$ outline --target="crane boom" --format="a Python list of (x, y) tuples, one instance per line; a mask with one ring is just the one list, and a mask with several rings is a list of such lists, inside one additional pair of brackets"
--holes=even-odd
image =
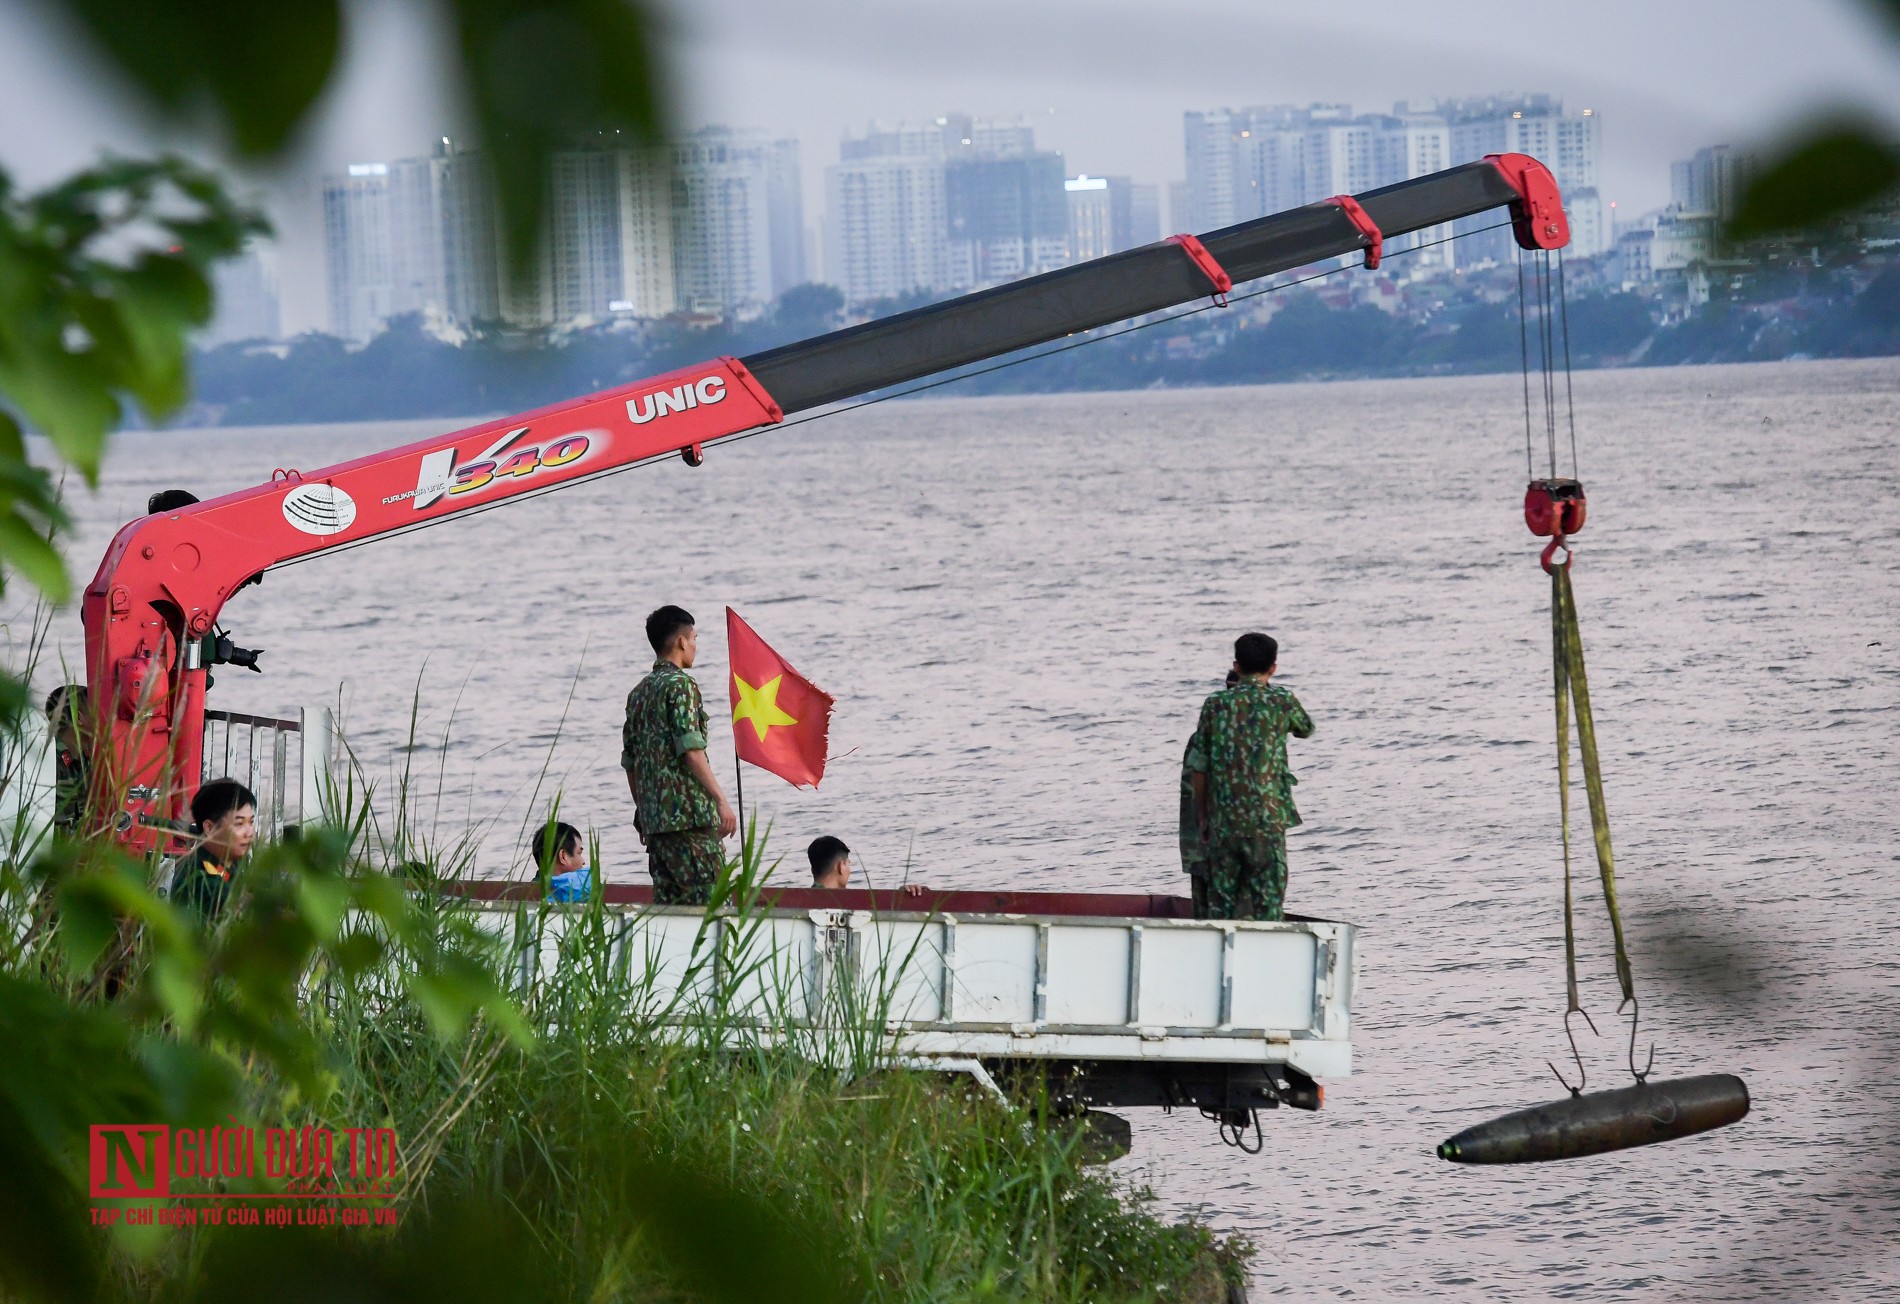
[(205, 673), (203, 643), (235, 590), (273, 566), (436, 522), (454, 514), (677, 454), (697, 466), (707, 445), (827, 404), (1227, 291), (1234, 285), (1362, 249), (1375, 267), (1384, 240), (1508, 206), (1520, 246), (1549, 249), (1568, 243), (1568, 230), (1556, 184), (1541, 162), (1509, 153), (1397, 184), (1119, 253), (738, 359), (727, 357), (310, 472), (280, 469), (263, 485), (133, 521), (117, 532), (82, 600), (87, 674), (98, 749), (94, 809), (108, 811), (113, 834), (138, 851), (158, 846), (166, 820), (180, 817), (201, 776)]

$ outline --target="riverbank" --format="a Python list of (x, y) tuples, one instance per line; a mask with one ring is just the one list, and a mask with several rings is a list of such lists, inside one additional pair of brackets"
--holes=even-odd
[[(1158, 314), (1133, 331), (1115, 325), (1081, 349), (1073, 340), (1011, 357), (1009, 365), (981, 364), (937, 394), (1068, 393), (1358, 379), (1517, 373), (1522, 359), (1514, 273), (1508, 266), (1410, 282), (1365, 277), (1355, 270), (1319, 283), (1272, 290), (1246, 286), (1228, 309)], [(229, 344), (194, 357), (194, 401), (173, 425), (228, 426), (492, 416), (533, 409), (726, 355), (744, 356), (833, 328), (835, 317), (772, 313), (756, 319), (689, 326), (670, 321), (611, 323), (547, 339), (500, 333), (449, 343), (426, 332), (419, 317), (400, 318), (361, 348), (320, 333), (278, 343)], [(1759, 276), (1694, 306), (1606, 284), (1574, 293), (1567, 307), (1567, 357), (1577, 369), (1889, 356), (1900, 352), (1900, 271), (1882, 256), (1844, 265)]]
[[(203, 939), (150, 891), (156, 874), (98, 844), (9, 854), (0, 873), (0, 912), (17, 943), (0, 972), (0, 1028), (41, 1055), (0, 1074), (0, 1113), (49, 1141), (45, 1116), (62, 1117), (69, 1139), (29, 1172), (51, 1249), (39, 1295), (54, 1300), (218, 1300), (268, 1287), (274, 1296), (443, 1297), (471, 1304), (529, 1299), (740, 1304), (747, 1301), (1182, 1300), (1216, 1304), (1243, 1297), (1250, 1247), (1243, 1239), (1158, 1215), (1153, 1194), (1093, 1166), (1081, 1126), (940, 1075), (883, 1068), (880, 1021), (827, 1019), (827, 1031), (775, 1035), (730, 1016), (724, 995), (755, 962), (725, 942), (698, 958), (713, 996), (687, 1020), (655, 1009), (651, 976), (618, 965), (618, 923), (596, 904), (569, 915), (552, 975), (523, 988), (503, 946), (457, 897), (434, 891), (436, 861), (406, 841), (383, 841), (352, 786), (341, 831), (310, 825), (298, 843), (265, 848), (246, 870), (230, 916)], [(95, 1139), (85, 1204), (51, 1173), (86, 1170), (84, 1137), (134, 1120), (161, 1136), (158, 1166)], [(749, 839), (730, 894), (742, 935), (764, 867), (763, 845)], [(142, 924), (108, 945), (87, 902), (107, 901)], [(511, 927), (538, 927), (546, 907), (530, 905)], [(11, 1280), (23, 1252), (8, 1246), (0, 1275)]]

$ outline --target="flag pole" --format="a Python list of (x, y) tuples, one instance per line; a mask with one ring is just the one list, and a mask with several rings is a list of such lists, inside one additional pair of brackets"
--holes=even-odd
[(735, 791), (741, 843), (741, 860), (743, 860), (745, 841), (745, 808), (743, 796), (743, 763), (735, 748)]

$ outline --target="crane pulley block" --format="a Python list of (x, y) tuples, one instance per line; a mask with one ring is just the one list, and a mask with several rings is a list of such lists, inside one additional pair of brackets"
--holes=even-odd
[(1587, 498), (1579, 480), (1568, 478), (1532, 479), (1527, 489), (1524, 502), (1524, 517), (1529, 530), (1538, 537), (1552, 537), (1560, 540), (1581, 531), (1587, 518)]

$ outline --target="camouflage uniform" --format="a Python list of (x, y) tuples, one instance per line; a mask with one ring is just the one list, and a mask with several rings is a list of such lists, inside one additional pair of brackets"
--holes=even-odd
[(90, 795), (90, 778), (89, 769), (83, 757), (75, 751), (60, 748), (56, 755), (54, 812), (53, 823), (56, 830), (69, 836), (79, 834)]
[(201, 926), (209, 927), (223, 911), (232, 890), (236, 866), (225, 866), (211, 859), (202, 846), (176, 861), (171, 881), (169, 895), (172, 902), (193, 914)]
[(1184, 753), (1180, 784), (1179, 846), (1183, 872), (1189, 876), (1194, 917), (1206, 919), (1207, 849), (1200, 832), (1198, 813), (1193, 791), (1191, 760), (1196, 754), (1196, 737), (1191, 737)]
[(1184, 766), (1207, 776), (1207, 881), (1204, 918), (1282, 919), (1286, 879), (1285, 830), (1301, 822), (1291, 791), (1296, 782), (1286, 756), (1286, 736), (1311, 737), (1314, 724), (1291, 691), (1265, 682), (1244, 677), (1236, 687), (1213, 694), (1205, 702)]
[(718, 808), (713, 796), (684, 765), (685, 753), (707, 748), (708, 718), (697, 683), (685, 670), (661, 659), (627, 697), (621, 765), (631, 775), (636, 805), (636, 824), (646, 844), (656, 904), (707, 904), (725, 862), (718, 835)]

